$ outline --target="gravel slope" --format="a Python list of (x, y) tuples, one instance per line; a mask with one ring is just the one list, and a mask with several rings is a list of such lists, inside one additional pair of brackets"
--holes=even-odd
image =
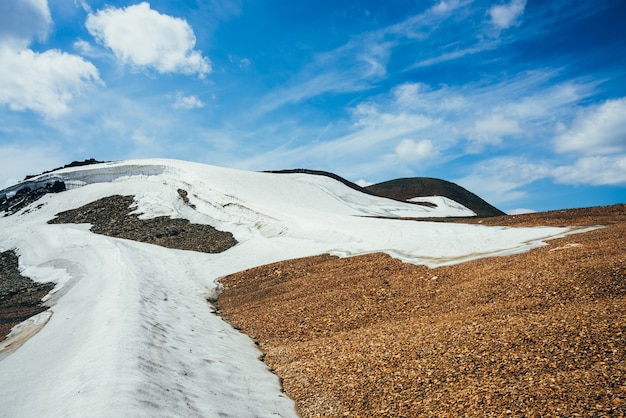
[(551, 241), (548, 246), (518, 255), (485, 259), (434, 269), (402, 263), (381, 253), (342, 259), (326, 255), (263, 266), (223, 278), (224, 291), (218, 301), (221, 316), (254, 337), (265, 354), (264, 361), (282, 378), (286, 393), (296, 400), (301, 416), (625, 416), (626, 410), (626, 206), (561, 211), (476, 221), (512, 225), (603, 225), (607, 227)]

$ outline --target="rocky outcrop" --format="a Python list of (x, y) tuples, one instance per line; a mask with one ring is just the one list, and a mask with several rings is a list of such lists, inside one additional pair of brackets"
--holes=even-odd
[(422, 177), (397, 179), (372, 185), (365, 188), (368, 192), (380, 196), (403, 201), (417, 197), (432, 196), (443, 196), (463, 205), (476, 213), (478, 217), (489, 217), (506, 215), (505, 213), (490, 204), (475, 194), (454, 183), (439, 179)]
[(14, 214), (49, 193), (57, 193), (67, 190), (64, 181), (54, 180), (41, 185), (37, 183), (29, 184), (28, 182), (23, 184), (15, 193), (6, 193), (0, 194), (0, 212), (4, 212), (5, 216)]

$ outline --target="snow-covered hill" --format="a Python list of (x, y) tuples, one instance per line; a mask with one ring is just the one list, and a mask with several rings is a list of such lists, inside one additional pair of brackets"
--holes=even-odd
[[(381, 251), (408, 262), (436, 266), (462, 262), (473, 258), (514, 253), (542, 245), (541, 241), (581, 230), (566, 228), (512, 228), (410, 221), (399, 219), (444, 216), (468, 216), (468, 209), (451, 201), (436, 201), (436, 208), (405, 203), (360, 193), (331, 178), (306, 174), (255, 173), (171, 160), (139, 160), (64, 169), (29, 180), (32, 184), (63, 180), (70, 190), (47, 195), (14, 215), (0, 217), (0, 251), (17, 249), (23, 274), (38, 281), (58, 283), (48, 301), (52, 308), (21, 325), (9, 338), (12, 342), (33, 334), (19, 349), (0, 352), (0, 416), (187, 416), (278, 417), (296, 416), (293, 402), (281, 393), (278, 380), (257, 358), (259, 354), (252, 342), (212, 313), (206, 299), (215, 293), (219, 277), (254, 266), (292, 258), (328, 253), (344, 256)], [(223, 253), (212, 254), (178, 250), (91, 233), (85, 224), (47, 224), (57, 214), (115, 194), (134, 195), (140, 218), (167, 216), (186, 219), (232, 233), (238, 244)], [(188, 203), (182, 198), (179, 189), (187, 191)]]

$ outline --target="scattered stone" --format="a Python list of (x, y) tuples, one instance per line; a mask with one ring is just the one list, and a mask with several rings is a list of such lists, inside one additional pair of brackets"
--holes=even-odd
[(188, 192), (186, 190), (182, 189), (179, 188), (177, 191), (179, 195), (183, 200), (185, 204), (189, 205), (192, 209), (196, 209), (196, 207), (194, 204), (190, 203), (190, 200), (188, 196)]

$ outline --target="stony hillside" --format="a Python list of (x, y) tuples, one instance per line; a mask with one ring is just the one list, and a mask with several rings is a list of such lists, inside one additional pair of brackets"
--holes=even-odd
[(365, 190), (376, 195), (404, 201), (415, 197), (432, 196), (443, 196), (462, 204), (473, 211), (480, 217), (488, 217), (505, 215), (505, 213), (491, 205), (473, 193), (454, 183), (439, 179), (420, 177), (414, 178), (405, 178), (388, 181), (365, 187)]
[(223, 278), (224, 291), (219, 299), (220, 313), (242, 331), (254, 337), (265, 354), (264, 360), (282, 379), (287, 394), (296, 400), (302, 417), (379, 416), (622, 416), (626, 415), (626, 252), (626, 205), (563, 211), (488, 219), (493, 225), (606, 225), (600, 229), (552, 241), (545, 247), (513, 256), (488, 258), (433, 269), (404, 263), (379, 253), (350, 258), (335, 258), (327, 255), (276, 263)]

